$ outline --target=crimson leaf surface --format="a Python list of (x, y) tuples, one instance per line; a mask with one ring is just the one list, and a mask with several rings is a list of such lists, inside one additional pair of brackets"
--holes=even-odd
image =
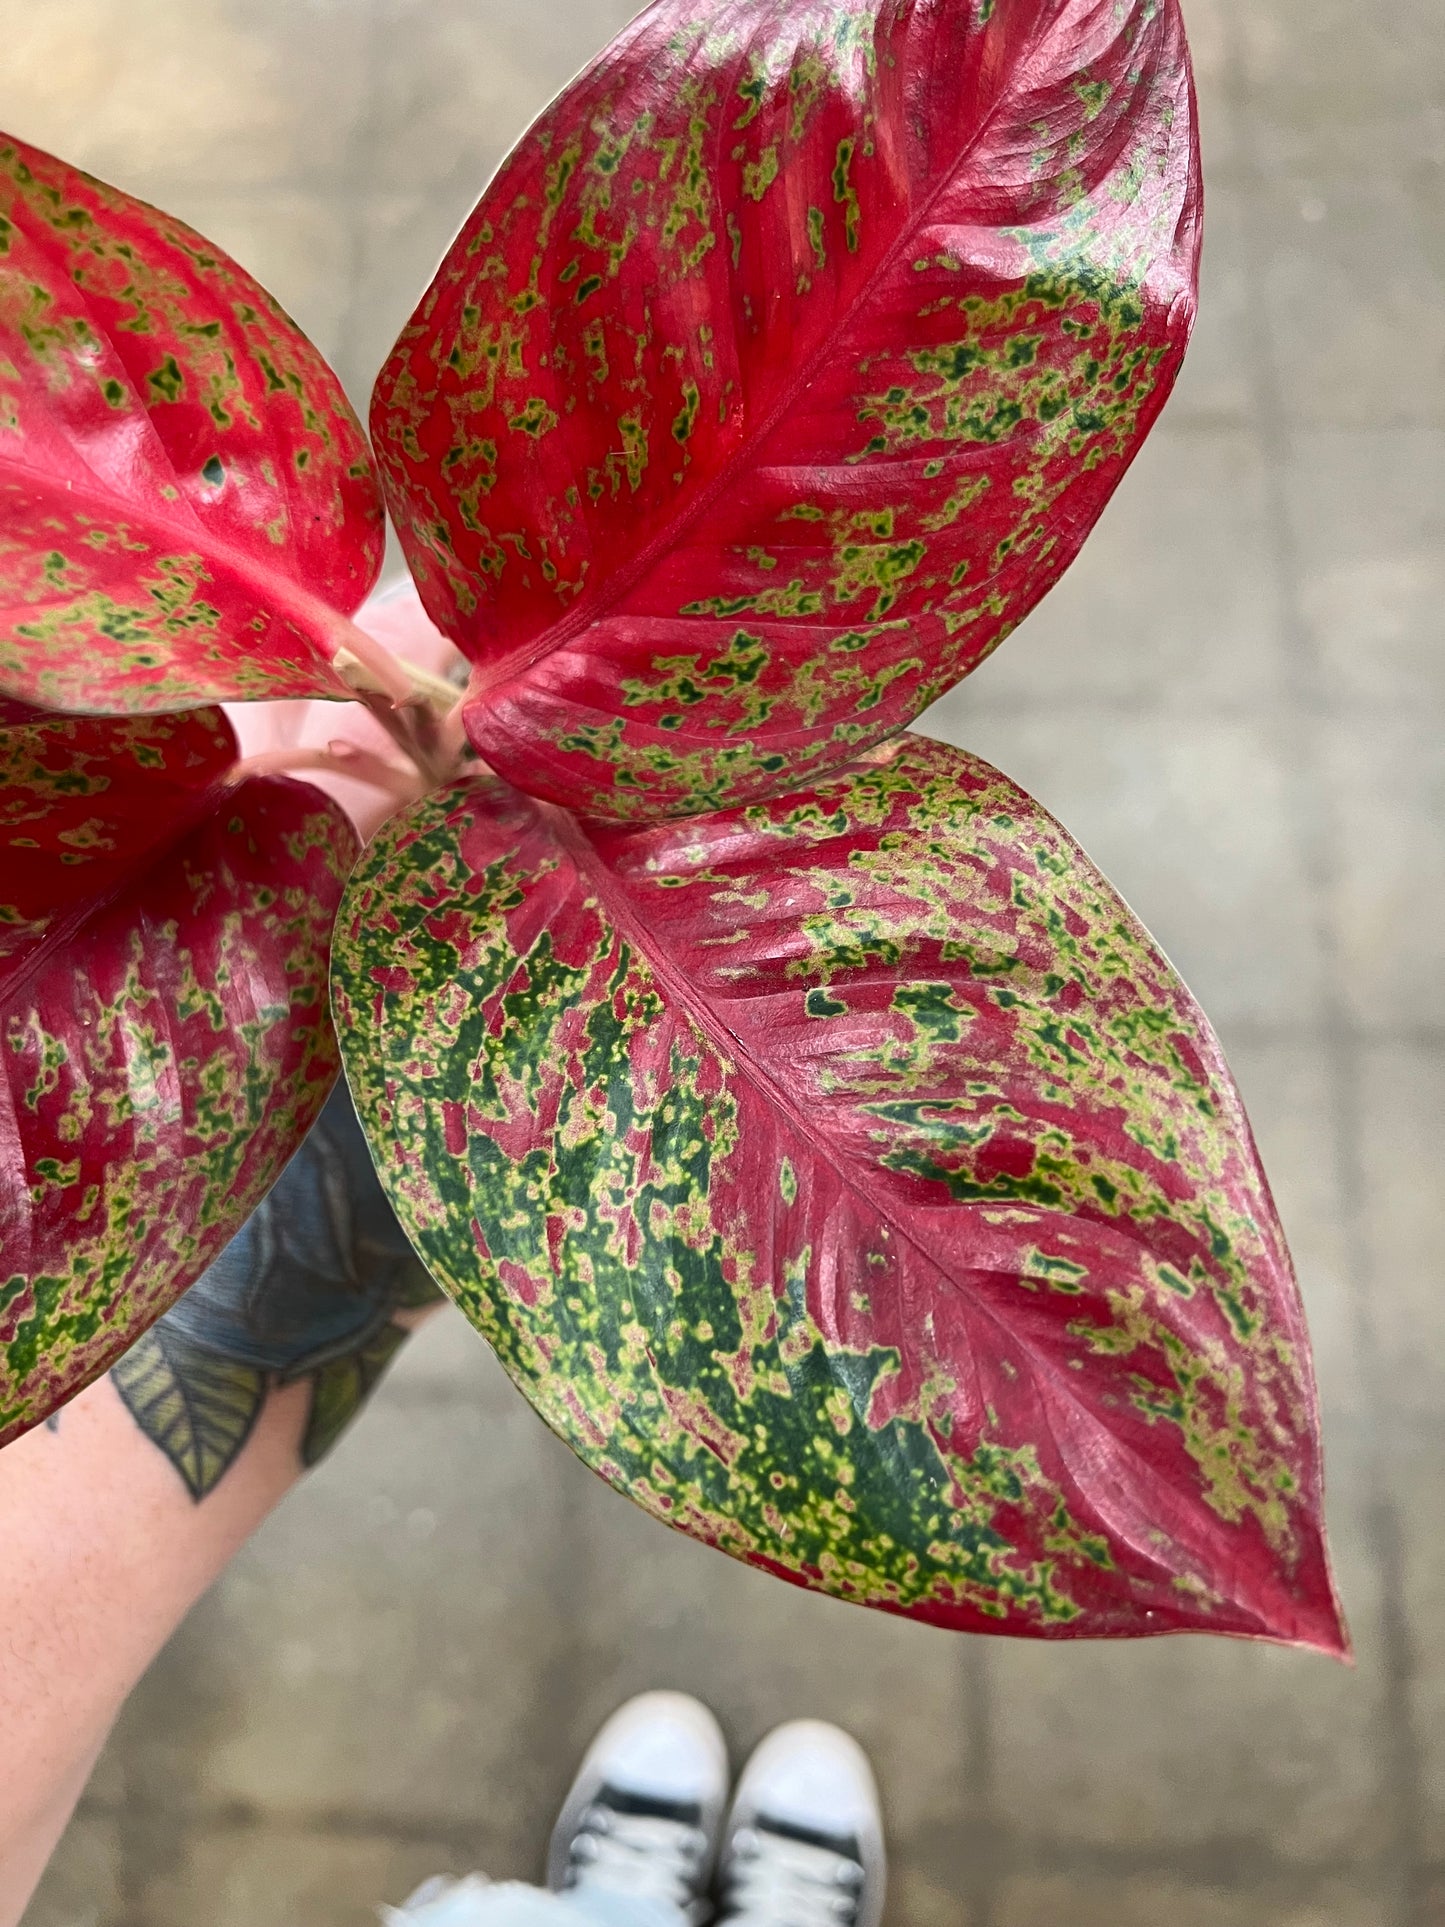
[(98, 714), (173, 710), (215, 701), (351, 693), (336, 654), (355, 638), (344, 618), (358, 607), (380, 568), (383, 534), (380, 500), (365, 436), (327, 364), (263, 288), (212, 244), (172, 218), (19, 141), (0, 135), (0, 692), (51, 708)]
[(114, 720), (58, 716), (0, 702), (0, 1445), (27, 1429), (108, 1367), (225, 1247), (301, 1142), (334, 1080), (337, 1054), (325, 1002), (330, 930), (357, 842), (341, 811), (309, 786), (272, 778), (227, 786), (235, 740), (218, 710)]
[(487, 763), (525, 790), (610, 820), (693, 813), (811, 778), (897, 730), (986, 656), (1044, 594), (1075, 554), (1168, 395), (1192, 324), (1199, 244), (1197, 151), (1188, 56), (1175, 0), (659, 0), (535, 123), (465, 226), (377, 381), (371, 425), (394, 518), (431, 616), (476, 662), (466, 726)]

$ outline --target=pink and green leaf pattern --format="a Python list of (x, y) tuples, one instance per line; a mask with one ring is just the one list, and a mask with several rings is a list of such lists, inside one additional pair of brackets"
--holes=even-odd
[(324, 360), (257, 282), (185, 225), (20, 142), (0, 135), (0, 692), (51, 708), (101, 714), (174, 710), (217, 701), (350, 694), (334, 659), (380, 566), (384, 524), (367, 439)]
[(811, 779), (894, 732), (988, 655), (1052, 585), (1077, 551), (1168, 396), (1193, 322), (1199, 239), (1199, 180), (1192, 91), (1178, 0), (755, 0), (657, 0), (534, 125), (474, 211), (380, 375), (371, 426), (393, 515), (431, 616), (475, 661), (466, 726), (486, 762), (525, 790), (596, 817), (629, 822), (704, 811)]
[(109, 1367), (226, 1246), (301, 1142), (333, 1084), (337, 1062), (326, 991), (330, 930), (357, 843), (342, 813), (311, 787), (276, 778), (226, 786), (235, 743), (219, 711), (97, 721), (0, 706), (0, 1446), (27, 1429)]
[(1343, 1649), (1324, 1543), (1315, 1391), (1291, 1264), (1239, 1098), (1206, 1020), (1146, 932), (1058, 824), (1006, 777), (966, 753), (908, 736), (800, 793), (690, 821), (635, 829), (588, 826), (485, 775), (466, 779), (388, 823), (349, 885), (335, 940), (332, 993), (348, 1074), (394, 1206), (419, 1251), (550, 1425), (599, 1473), (664, 1521), (782, 1578), (947, 1627), (1044, 1638), (1211, 1631)]

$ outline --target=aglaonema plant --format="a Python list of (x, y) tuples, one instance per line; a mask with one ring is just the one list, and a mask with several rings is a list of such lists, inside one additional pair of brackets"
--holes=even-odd
[[(1207, 1021), (1146, 932), (1059, 825), (1004, 775), (904, 727), (1002, 641), (1070, 562), (1168, 396), (1193, 318), (1199, 239), (1198, 163), (1187, 49), (1171, 0), (658, 0), (540, 117), (468, 220), (375, 384), (370, 446), (317, 353), (245, 273), (182, 225), (14, 141), (0, 147), (0, 690), (0, 957), (5, 1083), (0, 1439), (21, 1432), (123, 1354), (239, 1227), (314, 1119), (341, 1056), (391, 1204), (417, 1249), (551, 1426), (597, 1471), (661, 1519), (783, 1578), (948, 1627), (1042, 1637), (1213, 1631), (1343, 1649), (1323, 1538), (1315, 1387), (1291, 1263), (1239, 1098)], [(383, 491), (428, 617), (466, 661), (465, 689), (385, 651), (364, 600), (380, 565)], [(218, 706), (302, 700), (314, 710), (246, 758)], [(307, 777), (371, 784), (386, 822), (359, 858), (344, 814)], [(390, 623), (417, 644), (435, 632), (404, 604)]]

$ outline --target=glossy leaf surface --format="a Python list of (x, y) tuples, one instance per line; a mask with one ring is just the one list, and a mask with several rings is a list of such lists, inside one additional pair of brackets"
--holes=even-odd
[(788, 1579), (951, 1627), (1045, 1637), (1209, 1630), (1340, 1645), (1322, 1537), (1315, 1390), (1291, 1265), (1236, 1091), (1207, 1022), (1147, 934), (1058, 824), (1004, 776), (957, 750), (907, 737), (806, 793), (677, 825), (591, 831), (491, 778), (473, 778), (393, 819), (361, 862), (337, 926), (333, 994), (349, 1079), (402, 1225), (551, 1426), (594, 1468), (667, 1522)]
[(337, 1067), (325, 996), (330, 929), (357, 843), (341, 811), (310, 787), (274, 778), (224, 787), (235, 744), (218, 711), (115, 721), (56, 716), (0, 705), (0, 1439), (5, 1444), (101, 1373), (216, 1258), (267, 1190), (319, 1112)]
[(333, 373), (267, 293), (222, 252), (179, 222), (11, 138), (0, 136), (0, 690), (49, 707), (96, 713), (172, 710), (218, 700), (348, 693), (331, 665), (339, 640), (335, 611), (350, 614), (361, 603), (381, 564), (382, 516), (368, 445)]
[(1197, 154), (1187, 53), (1176, 0), (684, 0), (659, 0), (537, 121), (466, 225), (379, 378), (371, 422), (391, 506), (431, 615), (476, 661), (467, 728), (488, 764), (529, 792), (617, 821), (701, 811), (811, 778), (899, 728), (983, 659), (1049, 588), (1074, 555), (1168, 395), (1192, 322), (1199, 238)]

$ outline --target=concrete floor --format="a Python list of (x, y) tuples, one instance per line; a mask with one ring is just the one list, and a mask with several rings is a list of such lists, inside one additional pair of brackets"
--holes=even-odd
[[(27, 1927), (354, 1927), (436, 1868), (530, 1875), (573, 1760), (597, 1720), (634, 1688), (685, 1683), (712, 1700), (740, 1748), (778, 1717), (811, 1711), (847, 1722), (873, 1750), (886, 1788), (896, 1863), (894, 1927), (1428, 1927), (1445, 1921), (1445, 1306), (1440, 1145), (1445, 1108), (1442, 602), (1445, 583), (1445, 0), (1398, 0), (1369, 14), (1343, 0), (1185, 0), (1198, 58), (1211, 206), (1202, 323), (1178, 397), (1078, 565), (1022, 633), (927, 721), (1023, 780), (1075, 831), (1156, 932), (1216, 1020), (1245, 1090), (1299, 1261), (1323, 1378), (1335, 1547), (1360, 1656), (1355, 1673), (1303, 1656), (1195, 1639), (1103, 1650), (957, 1640), (798, 1595), (665, 1533), (585, 1474), (504, 1383), (482, 1345), (450, 1314), (416, 1344), (337, 1455), (281, 1511), (178, 1637), (128, 1709)], [(631, 10), (609, 0), (0, 0), (0, 122), (176, 210), (242, 257), (336, 359), (359, 400), (431, 267), (512, 136)]]

